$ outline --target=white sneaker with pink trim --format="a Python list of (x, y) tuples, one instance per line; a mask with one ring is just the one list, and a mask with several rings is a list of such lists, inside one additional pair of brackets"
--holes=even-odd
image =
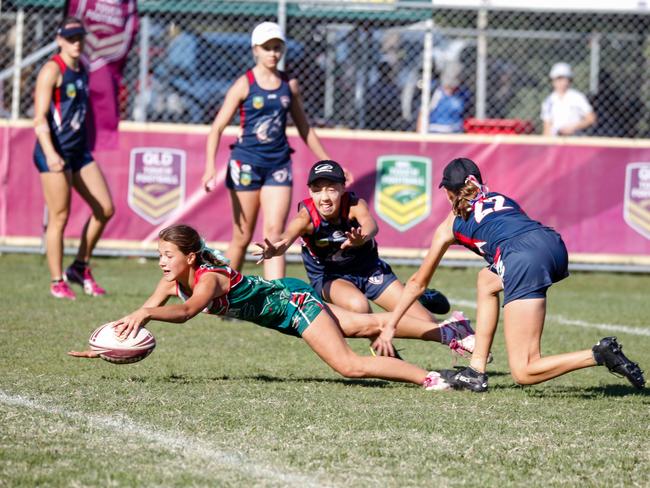
[(423, 382), (422, 385), (425, 390), (432, 391), (439, 391), (451, 389), (451, 385), (444, 380), (440, 374), (436, 371), (432, 371), (428, 373)]

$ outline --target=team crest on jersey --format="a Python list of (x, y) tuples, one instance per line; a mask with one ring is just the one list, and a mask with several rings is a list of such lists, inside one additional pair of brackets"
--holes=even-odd
[(629, 163), (626, 168), (625, 192), (624, 207), (624, 219), (627, 224), (647, 239), (650, 239), (650, 162)]
[(284, 109), (288, 108), (290, 104), (290, 98), (287, 96), (281, 96), (280, 99), (281, 104)]
[(264, 97), (262, 96), (254, 96), (252, 100), (252, 104), (253, 108), (257, 109), (261, 109), (264, 105)]
[(66, 94), (68, 98), (75, 98), (76, 96), (77, 91), (74, 83), (68, 83), (66, 86)]
[(431, 160), (425, 157), (410, 155), (386, 155), (378, 158), (377, 165), (374, 206), (378, 216), (390, 225), (400, 231), (404, 231), (414, 226), (428, 217), (431, 211)]
[(273, 172), (272, 175), (274, 181), (278, 183), (283, 183), (287, 181), (290, 177), (289, 169), (285, 168), (281, 169)]
[(153, 225), (157, 225), (163, 222), (175, 211), (181, 208), (185, 197), (185, 175), (186, 151), (177, 149), (166, 148), (142, 147), (144, 148), (132, 148), (130, 155), (128, 202), (129, 207), (139, 216)]

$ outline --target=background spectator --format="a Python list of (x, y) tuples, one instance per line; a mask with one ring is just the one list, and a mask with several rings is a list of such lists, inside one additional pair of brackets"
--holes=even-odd
[(427, 133), (459, 133), (463, 132), (463, 121), (470, 104), (469, 102), (470, 98), (469, 91), (460, 85), (460, 75), (461, 65), (454, 63), (447, 66), (441, 74), (439, 84), (434, 85), (431, 100), (429, 106), (429, 114), (428, 121), (423, 121), (421, 116), (418, 117), (418, 133), (421, 129), (421, 124), (428, 122)]
[(573, 76), (571, 66), (563, 62), (554, 64), (550, 72), (550, 76), (554, 91), (542, 102), (541, 117), (544, 123), (543, 135), (578, 135), (596, 122), (596, 115), (584, 94), (572, 88), (571, 84)]

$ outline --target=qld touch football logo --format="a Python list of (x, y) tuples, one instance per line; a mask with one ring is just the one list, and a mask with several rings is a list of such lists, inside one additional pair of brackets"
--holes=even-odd
[(377, 165), (374, 206), (377, 213), (381, 218), (399, 231), (404, 231), (414, 226), (428, 217), (431, 211), (431, 160), (425, 157), (410, 155), (386, 155), (378, 158)]
[(166, 148), (135, 148), (131, 150), (129, 177), (128, 206), (139, 216), (154, 225), (161, 223), (175, 210), (183, 204), (185, 195), (185, 170), (186, 152), (182, 150)]
[(624, 219), (627, 224), (636, 231), (647, 239), (650, 239), (650, 162), (640, 162), (627, 164), (626, 171), (624, 209)]

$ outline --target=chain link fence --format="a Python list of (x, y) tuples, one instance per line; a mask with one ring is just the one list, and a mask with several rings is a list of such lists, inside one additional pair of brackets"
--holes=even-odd
[[(430, 113), (443, 105), (450, 106), (461, 131), (505, 131), (541, 133), (544, 125), (540, 116), (542, 102), (554, 90), (548, 73), (556, 62), (570, 63), (573, 74), (572, 86), (586, 96), (597, 116), (598, 122), (583, 131), (587, 135), (639, 138), (650, 136), (649, 98), (650, 90), (650, 16), (645, 14), (456, 9), (435, 7), (426, 1), (293, 1), (141, 0), (138, 5), (141, 25), (129, 57), (120, 94), (121, 115), (123, 120), (200, 124), (211, 122), (233, 80), (254, 64), (250, 47), (250, 31), (261, 20), (276, 20), (287, 27), (286, 70), (299, 79), (307, 113), (314, 126), (372, 130), (417, 131), (420, 108)], [(63, 16), (63, 1), (48, 0), (4, 0), (0, 6), (0, 110), (0, 118), (30, 118), (36, 72), (55, 49), (53, 42), (56, 25)], [(437, 129), (432, 114), (429, 128)]]

